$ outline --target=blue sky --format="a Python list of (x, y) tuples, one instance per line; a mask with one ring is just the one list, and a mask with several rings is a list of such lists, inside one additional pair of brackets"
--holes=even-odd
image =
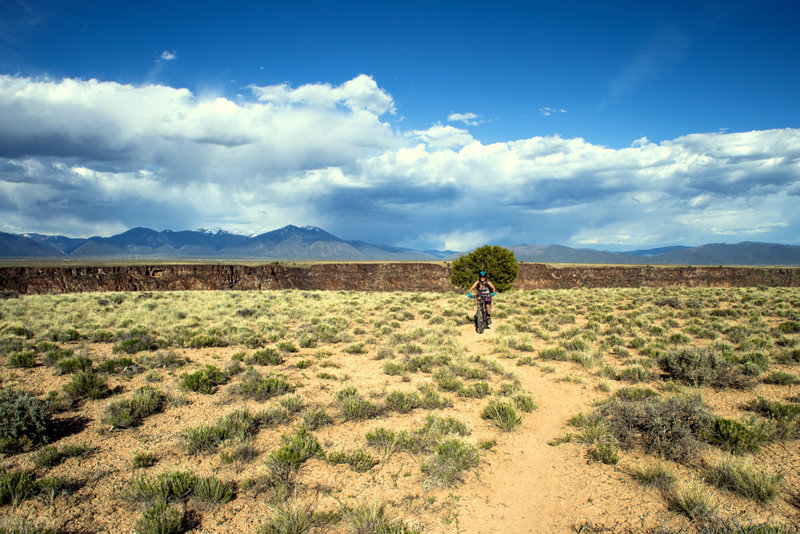
[(419, 248), (467, 249), (482, 244), (559, 244), (620, 250), (673, 244), (760, 241), (800, 244), (800, 73), (799, 3), (791, 1), (597, 2), (109, 2), (9, 0), (0, 8), (0, 231), (77, 235), (110, 235), (134, 226), (176, 230), (211, 227), (252, 234), (290, 224), (319, 226), (343, 238)]

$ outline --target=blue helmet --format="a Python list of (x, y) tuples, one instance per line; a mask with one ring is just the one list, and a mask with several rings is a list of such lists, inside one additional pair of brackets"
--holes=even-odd
[(480, 271), (479, 274), (480, 277), (486, 277), (487, 275), (485, 271)]

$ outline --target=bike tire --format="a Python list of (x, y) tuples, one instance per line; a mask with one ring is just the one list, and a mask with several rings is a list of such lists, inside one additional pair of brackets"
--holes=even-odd
[(479, 310), (476, 314), (475, 319), (476, 333), (482, 334), (486, 326), (485, 314), (483, 309), (479, 309)]

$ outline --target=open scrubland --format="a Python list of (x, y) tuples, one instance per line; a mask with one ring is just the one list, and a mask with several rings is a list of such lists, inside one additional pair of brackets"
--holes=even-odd
[(407, 292), (218, 291), (2, 296), (0, 311), (0, 532), (235, 532), (239, 533), (368, 532), (794, 532), (800, 517), (800, 288), (666, 289), (643, 288), (514, 291), (496, 296), (492, 328), (479, 337), (471, 323), (474, 303), (462, 295)]

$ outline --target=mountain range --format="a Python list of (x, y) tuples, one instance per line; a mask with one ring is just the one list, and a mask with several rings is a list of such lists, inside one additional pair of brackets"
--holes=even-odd
[[(271, 260), (336, 261), (433, 261), (452, 260), (464, 253), (459, 251), (417, 250), (341, 239), (317, 227), (289, 225), (279, 229), (253, 236), (218, 231), (157, 231), (146, 228), (135, 228), (110, 237), (73, 238), (55, 235), (0, 233), (0, 259), (86, 259), (221, 260)], [(559, 245), (520, 245), (508, 247), (519, 261), (553, 263), (647, 264), (654, 265), (800, 265), (800, 246), (753, 242), (744, 242), (736, 244), (713, 243), (694, 247), (674, 246), (624, 252), (572, 248)]]

